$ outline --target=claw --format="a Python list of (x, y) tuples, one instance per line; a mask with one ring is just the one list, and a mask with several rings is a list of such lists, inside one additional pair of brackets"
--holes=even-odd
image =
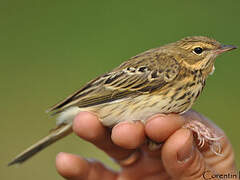
[(198, 146), (199, 148), (203, 148), (206, 143), (210, 146), (210, 150), (215, 154), (218, 156), (222, 156), (222, 149), (221, 145), (218, 141), (224, 137), (222, 136), (217, 136), (217, 135), (213, 130), (209, 128), (204, 124), (202, 122), (196, 121), (190, 121), (184, 125), (184, 127), (189, 129), (196, 133), (197, 137), (198, 141), (199, 139)]
[(223, 138), (223, 136), (215, 137), (213, 137), (205, 136), (205, 138), (211, 141), (217, 141)]
[(202, 143), (200, 147), (201, 149), (203, 147), (205, 143), (205, 139), (203, 137), (202, 139)]
[(213, 143), (215, 144), (210, 145), (210, 148), (213, 153), (217, 155), (222, 157), (223, 156), (222, 151), (221, 144), (217, 142)]
[(198, 146), (201, 146), (201, 140), (199, 140)]

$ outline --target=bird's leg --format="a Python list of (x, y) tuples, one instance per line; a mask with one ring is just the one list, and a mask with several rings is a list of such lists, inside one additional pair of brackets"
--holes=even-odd
[(183, 127), (191, 130), (195, 133), (196, 137), (199, 142), (198, 143), (199, 148), (203, 148), (205, 144), (206, 145), (210, 145), (209, 146), (211, 150), (211, 151), (217, 155), (222, 156), (222, 149), (221, 145), (219, 141), (222, 137), (223, 136), (218, 136), (214, 130), (210, 128), (206, 125), (199, 121), (195, 120), (190, 120), (192, 121), (187, 121)]
[(150, 151), (154, 151), (160, 149), (160, 148), (163, 143), (161, 142), (159, 143), (152, 140), (148, 138), (147, 137), (147, 142), (146, 140), (148, 148)]

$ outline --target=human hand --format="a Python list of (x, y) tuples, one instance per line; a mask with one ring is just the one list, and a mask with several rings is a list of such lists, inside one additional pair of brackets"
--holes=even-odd
[[(145, 126), (140, 122), (133, 123), (129, 122), (123, 122), (113, 127), (112, 132), (103, 126), (96, 116), (90, 113), (84, 112), (79, 113), (74, 121), (73, 128), (74, 132), (80, 137), (92, 143), (105, 152), (119, 163), (121, 167), (120, 171), (116, 172), (105, 167), (101, 162), (93, 161), (88, 161), (81, 157), (76, 155), (65, 153), (58, 153), (56, 160), (56, 167), (60, 175), (69, 180), (80, 180), (78, 179), (92, 180), (101, 178), (106, 180), (119, 179), (131, 180), (140, 179), (177, 179), (179, 180), (204, 179), (203, 174), (207, 179), (216, 174), (235, 173), (234, 157), (233, 150), (229, 141), (222, 130), (204, 117), (191, 110), (182, 115), (173, 114), (165, 115), (160, 114), (154, 116), (148, 120)], [(191, 131), (187, 129), (181, 128), (185, 122), (192, 119), (202, 121), (214, 130), (224, 137), (220, 140), (223, 151), (223, 156), (217, 156), (206, 146), (198, 150)], [(145, 142), (147, 136), (156, 142), (164, 142), (159, 150), (153, 151), (149, 151)], [(132, 162), (130, 157), (135, 157)]]

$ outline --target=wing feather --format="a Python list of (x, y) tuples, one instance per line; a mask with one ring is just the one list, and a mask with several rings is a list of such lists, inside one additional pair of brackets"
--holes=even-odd
[[(49, 109), (49, 111), (55, 111), (59, 112), (71, 106), (87, 107), (97, 105), (131, 97), (140, 96), (138, 95), (150, 93), (163, 87), (177, 76), (179, 72), (179, 65), (173, 57), (169, 57), (164, 54), (157, 56), (149, 57), (149, 53), (146, 53), (147, 59), (143, 54), (140, 56), (136, 56), (125, 62), (111, 72), (98, 77), (87, 84), (81, 89), (65, 99), (61, 102)], [(147, 60), (142, 60), (142, 58), (146, 58)]]

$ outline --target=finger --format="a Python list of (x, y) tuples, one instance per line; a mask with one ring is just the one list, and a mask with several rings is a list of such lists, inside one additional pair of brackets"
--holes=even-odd
[(170, 136), (164, 144), (162, 148), (162, 161), (165, 168), (165, 169), (172, 178), (181, 180), (182, 179), (202, 179), (202, 175), (203, 175), (206, 168), (206, 165), (203, 158), (200, 153), (197, 149), (193, 144), (193, 138), (192, 133), (190, 130), (186, 129), (178, 129), (174, 134)]
[(95, 162), (89, 162), (82, 158), (78, 156), (66, 153), (59, 153), (56, 158), (56, 168), (60, 175), (69, 180), (78, 180), (85, 179), (83, 180), (92, 179), (98, 179), (100, 176), (102, 179), (111, 180), (116, 179), (117, 175), (116, 173), (105, 168), (101, 163)]
[(215, 169), (220, 173), (231, 172), (236, 169), (234, 160), (235, 160), (233, 149), (230, 142), (224, 132), (218, 127), (210, 121), (205, 117), (198, 113), (192, 110), (191, 110), (186, 113), (182, 115), (185, 119), (187, 121), (195, 120), (200, 121), (207, 125), (207, 127), (208, 127), (214, 130), (220, 136), (224, 136), (218, 141), (220, 142), (222, 151), (221, 156), (217, 155), (211, 151), (211, 150), (207, 144), (202, 148), (199, 149), (205, 159), (205, 161), (211, 168)]
[[(145, 133), (149, 138), (155, 142), (161, 143), (163, 142), (172, 134), (178, 129), (182, 127), (184, 123), (184, 118), (177, 114), (167, 114), (169, 115), (162, 114), (158, 114), (148, 119), (146, 124), (145, 127)], [(155, 158), (161, 158), (161, 148), (157, 148), (157, 149), (153, 151), (149, 149), (148, 145), (145, 145), (143, 148), (145, 152), (147, 152), (150, 157)]]
[(184, 123), (184, 120), (180, 115), (176, 114), (171, 114), (167, 115), (161, 114), (159, 114), (154, 116), (148, 120), (145, 127), (145, 131), (148, 137), (154, 141), (157, 142), (163, 142), (174, 132), (178, 129), (182, 127)]
[(136, 122), (122, 122), (113, 127), (112, 132), (111, 139), (112, 137), (113, 142), (123, 148), (130, 149), (135, 149), (141, 146), (144, 142), (145, 141), (144, 126), (140, 121)]
[(124, 149), (114, 144), (111, 139), (111, 135), (109, 130), (102, 125), (97, 116), (91, 113), (87, 112), (80, 112), (76, 117), (74, 120), (73, 125), (73, 131), (80, 137), (92, 143), (105, 152), (111, 157), (115, 159), (116, 160), (120, 160), (125, 159), (131, 155), (134, 150), (130, 150)]

